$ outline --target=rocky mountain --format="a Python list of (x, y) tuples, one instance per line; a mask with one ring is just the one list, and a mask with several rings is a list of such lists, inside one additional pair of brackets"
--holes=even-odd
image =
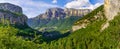
[(63, 19), (67, 17), (67, 16), (71, 17), (69, 16), (77, 16), (81, 17), (91, 12), (91, 10), (89, 9), (75, 9), (69, 8), (71, 9), (67, 8), (64, 9), (60, 8), (51, 8), (47, 10), (46, 11), (46, 12), (42, 14), (41, 14), (38, 16), (34, 18), (45, 19), (50, 19), (54, 18), (59, 19)]
[(77, 16), (81, 17), (91, 12), (93, 10), (87, 9), (77, 9), (69, 8), (65, 8), (64, 10), (67, 16)]
[(22, 8), (16, 5), (15, 5), (8, 3), (0, 3), (0, 23), (5, 23), (6, 24), (8, 20), (10, 23), (11, 24), (19, 24), (23, 25), (26, 24), (28, 18), (26, 18), (28, 17), (24, 15), (22, 11)]
[[(120, 11), (120, 3), (119, 5), (120, 1), (120, 0), (112, 1), (114, 0), (105, 0), (105, 4), (104, 5), (105, 9), (104, 7), (106, 17), (109, 21), (110, 20), (114, 19), (114, 16), (118, 14)], [(115, 3), (117, 4), (112, 4)]]
[(47, 10), (46, 11), (44, 14), (40, 14), (40, 15), (36, 17), (38, 18), (39, 17), (41, 19), (50, 19), (54, 18), (59, 19), (63, 19), (66, 15), (63, 9), (59, 8), (51, 8)]
[(4, 10), (5, 11), (10, 11), (16, 13), (23, 13), (22, 10), (22, 8), (16, 5), (15, 5), (8, 3), (0, 3), (0, 9)]
[[(62, 29), (69, 28), (67, 27), (71, 28), (72, 24), (77, 20), (83, 16), (91, 12), (91, 10), (89, 9), (72, 9), (64, 8), (66, 9), (58, 8), (51, 8), (47, 10), (46, 11), (46, 12), (42, 14), (41, 14), (34, 18), (30, 18), (28, 21), (29, 26), (31, 26), (33, 28), (40, 30), (50, 30), (51, 29), (52, 30), (56, 30), (56, 28), (59, 29), (61, 25), (61, 27), (62, 27), (61, 29)], [(62, 25), (64, 24), (62, 23), (66, 23), (67, 24)], [(64, 26), (66, 28), (64, 28), (62, 26)], [(46, 29), (46, 28), (50, 28), (50, 29)]]

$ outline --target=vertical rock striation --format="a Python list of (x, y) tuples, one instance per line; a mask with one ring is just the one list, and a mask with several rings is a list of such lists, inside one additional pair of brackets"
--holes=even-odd
[(28, 17), (27, 19), (27, 16), (24, 15), (22, 11), (22, 8), (16, 5), (15, 5), (8, 3), (0, 3), (0, 23), (2, 23), (6, 24), (8, 20), (10, 23), (11, 24), (20, 24), (18, 25), (22, 24), (20, 25), (25, 25), (27, 21)]
[(0, 10), (3, 10), (13, 12), (18, 13), (22, 13), (22, 8), (16, 5), (15, 5), (8, 3), (0, 3)]
[(91, 12), (91, 10), (89, 9), (77, 9), (67, 8), (63, 11), (65, 11), (66, 15), (71, 16), (77, 16), (81, 17)]
[(120, 11), (120, 0), (105, 0), (104, 8), (105, 12), (105, 15), (108, 20), (108, 21), (114, 19), (114, 18)]
[(105, 13), (104, 13), (107, 19), (107, 21), (104, 25), (103, 23), (103, 28), (102, 26), (101, 31), (105, 29), (109, 26), (109, 21), (114, 19), (114, 18), (120, 11), (120, 0), (105, 0), (104, 3), (105, 1), (104, 5), (104, 9)]
[(41, 19), (53, 19), (51, 18), (63, 19), (67, 17), (67, 16), (71, 17), (69, 16), (76, 16), (81, 17), (91, 12), (91, 10), (89, 9), (73, 9), (65, 8), (67, 9), (55, 8), (51, 8), (47, 10), (46, 11), (46, 12), (42, 14), (41, 13), (38, 17), (37, 15), (37, 19), (39, 17)]

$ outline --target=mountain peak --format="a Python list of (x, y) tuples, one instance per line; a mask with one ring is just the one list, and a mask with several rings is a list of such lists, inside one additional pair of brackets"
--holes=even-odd
[(39, 17), (41, 19), (53, 19), (51, 18), (63, 19), (67, 17), (65, 16), (77, 16), (81, 17), (91, 12), (91, 10), (89, 9), (73, 9), (65, 8), (65, 9), (54, 7), (56, 8), (51, 8), (47, 10), (46, 11), (44, 14), (40, 14), (37, 18)]
[(14, 5), (10, 3), (0, 3), (0, 10), (10, 11), (11, 12), (18, 13), (22, 13), (22, 8), (16, 5)]
[(28, 18), (26, 18), (28, 17), (24, 15), (22, 11), (22, 8), (16, 5), (8, 3), (0, 3), (0, 23), (2, 23), (6, 24), (7, 23), (6, 20), (11, 22), (9, 23), (12, 24), (20, 24), (24, 25), (26, 22)]

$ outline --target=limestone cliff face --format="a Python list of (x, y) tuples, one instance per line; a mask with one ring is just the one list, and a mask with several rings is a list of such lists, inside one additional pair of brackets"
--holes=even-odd
[(22, 8), (18, 6), (8, 3), (0, 3), (0, 23), (7, 23), (6, 20), (10, 22), (10, 24), (20, 24), (24, 25), (26, 23), (28, 18), (27, 19), (27, 15), (26, 17), (22, 12)]
[(103, 23), (103, 27), (100, 29), (102, 30), (106, 29), (109, 25), (109, 21), (114, 19), (114, 18), (120, 11), (120, 0), (105, 0), (104, 6), (104, 10), (106, 12), (104, 13), (107, 19), (107, 21), (104, 25)]
[(67, 9), (55, 8), (51, 8), (47, 10), (46, 11), (44, 14), (39, 14), (41, 15), (37, 16), (37, 18), (46, 19), (53, 19), (51, 18), (63, 19), (67, 17), (67, 16), (71, 17), (69, 16), (77, 16), (81, 17), (91, 12), (91, 10), (89, 9), (71, 9), (65, 8)]
[(37, 16), (38, 19), (38, 17), (42, 19), (53, 19), (54, 18), (59, 19), (63, 19), (66, 15), (63, 9), (59, 8), (51, 8), (47, 10), (46, 11), (44, 14), (39, 14), (41, 15)]
[(91, 10), (89, 9), (77, 9), (67, 8), (63, 11), (65, 11), (66, 15), (71, 16), (77, 16), (81, 17), (91, 12)]
[(108, 20), (108, 21), (114, 19), (114, 15), (115, 17), (118, 13), (119, 11), (120, 13), (120, 0), (105, 0), (104, 8), (105, 12), (105, 15)]

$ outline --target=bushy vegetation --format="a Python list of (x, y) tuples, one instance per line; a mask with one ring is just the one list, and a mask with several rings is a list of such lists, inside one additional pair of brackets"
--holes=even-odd
[(7, 20), (5, 20), (1, 22), (0, 25), (0, 49), (39, 49), (40, 47), (39, 43), (42, 43), (43, 42), (42, 38), (43, 40), (42, 34), (41, 36), (40, 32), (36, 31), (37, 30), (32, 29), (26, 24), (27, 25), (13, 24), (9, 24), (11, 23)]
[(34, 42), (30, 41), (23, 40), (23, 38), (19, 36), (16, 36), (16, 35), (20, 30), (11, 26), (1, 26), (0, 29), (0, 49), (39, 49), (39, 45), (35, 44)]

